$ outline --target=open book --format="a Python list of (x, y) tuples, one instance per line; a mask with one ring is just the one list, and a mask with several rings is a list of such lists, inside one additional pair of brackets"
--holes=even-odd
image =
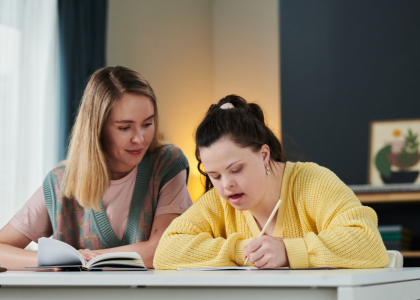
[(135, 252), (120, 252), (103, 254), (95, 257), (89, 261), (86, 261), (78, 251), (70, 245), (60, 241), (48, 238), (40, 238), (38, 241), (38, 267), (32, 267), (36, 269), (43, 268), (78, 268), (82, 271), (97, 270), (134, 270), (138, 271), (147, 270), (140, 255)]

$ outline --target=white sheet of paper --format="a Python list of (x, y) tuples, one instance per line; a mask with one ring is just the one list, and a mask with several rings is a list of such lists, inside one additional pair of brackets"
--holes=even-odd
[(326, 266), (327, 267), (306, 268), (298, 269), (292, 269), (288, 267), (272, 268), (270, 268), (260, 269), (256, 267), (252, 267), (232, 266), (229, 266), (225, 267), (213, 267), (193, 268), (180, 268), (176, 270), (179, 271), (208, 271), (229, 270), (239, 270), (243, 271), (254, 270), (325, 270), (334, 269), (334, 268)]
[(38, 241), (38, 267), (46, 266), (65, 265), (82, 265), (86, 264), (86, 261), (80, 253), (71, 246), (61, 241), (48, 238), (40, 238)]

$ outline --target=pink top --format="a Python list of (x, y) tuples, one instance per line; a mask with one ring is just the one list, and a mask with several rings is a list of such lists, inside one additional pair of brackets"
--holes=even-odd
[[(128, 175), (118, 180), (111, 180), (110, 185), (103, 197), (103, 205), (110, 224), (114, 232), (119, 239), (123, 237), (126, 227), (133, 193), (136, 180), (137, 170), (137, 165)], [(53, 231), (44, 197), (42, 185), (9, 222), (15, 228), (24, 235), (33, 241), (37, 242), (40, 237), (48, 237), (52, 235)], [(159, 198), (156, 211), (155, 216), (171, 213), (178, 214), (182, 214), (193, 204), (186, 186), (187, 170), (183, 170), (164, 185), (159, 193)]]

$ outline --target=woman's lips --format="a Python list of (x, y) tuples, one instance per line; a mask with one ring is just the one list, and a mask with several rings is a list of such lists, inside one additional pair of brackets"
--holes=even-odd
[(235, 204), (237, 204), (242, 201), (243, 195), (245, 194), (241, 193), (237, 193), (239, 194), (233, 194), (228, 196), (228, 197), (230, 201), (230, 203)]
[(136, 156), (141, 154), (143, 150), (144, 149), (136, 149), (134, 150), (125, 150), (130, 154)]

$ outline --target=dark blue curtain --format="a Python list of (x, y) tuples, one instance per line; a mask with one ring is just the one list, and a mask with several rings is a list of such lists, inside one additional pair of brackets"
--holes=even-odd
[(82, 95), (89, 77), (93, 72), (100, 68), (105, 66), (105, 47), (107, 8), (107, 0), (58, 0), (59, 14), (60, 66), (60, 137), (59, 154), (60, 160), (65, 158), (67, 152), (68, 140), (70, 131), (75, 119)]

